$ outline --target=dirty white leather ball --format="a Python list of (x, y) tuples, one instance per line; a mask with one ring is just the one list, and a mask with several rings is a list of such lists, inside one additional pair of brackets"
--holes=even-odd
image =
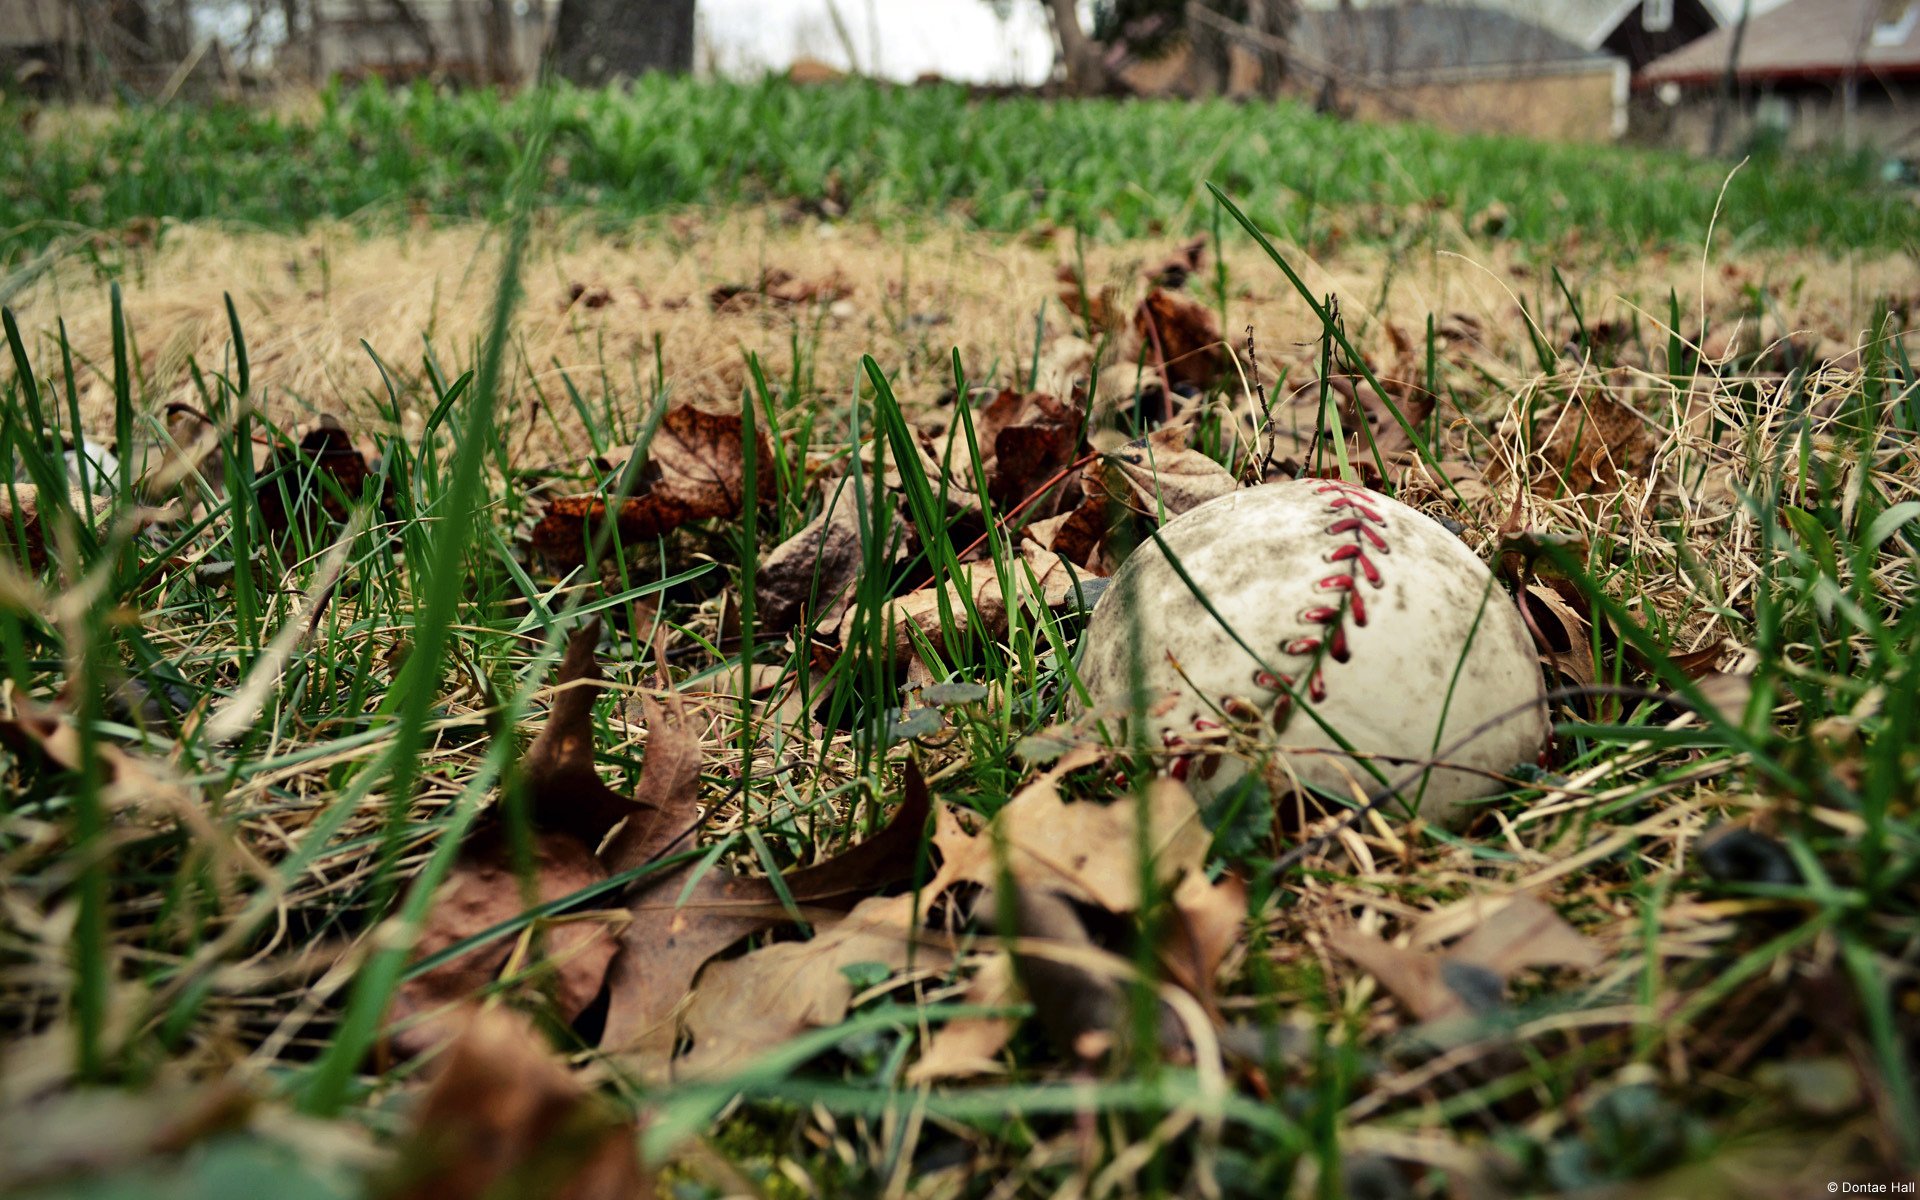
[[(1276, 783), (1293, 777), (1346, 796), (1379, 792), (1381, 783), (1307, 712), (1309, 708), (1393, 782), (1421, 772), (1387, 808), (1444, 821), (1464, 803), (1507, 787), (1477, 771), (1504, 773), (1537, 760), (1550, 735), (1541, 677), (1531, 639), (1509, 594), (1463, 543), (1438, 522), (1390, 498), (1357, 486), (1326, 480), (1300, 480), (1245, 489), (1203, 504), (1170, 522), (1130, 554), (1088, 619), (1080, 671), (1096, 716), (1126, 718), (1131, 648), (1137, 644), (1151, 743), (1174, 752), (1173, 768), (1204, 798), (1246, 772), (1249, 757), (1268, 757)], [(1475, 728), (1518, 707), (1519, 711), (1444, 757), (1462, 770), (1426, 765)], [(1195, 593), (1196, 589), (1238, 636), (1237, 641)], [(1180, 578), (1162, 543), (1195, 586)]]

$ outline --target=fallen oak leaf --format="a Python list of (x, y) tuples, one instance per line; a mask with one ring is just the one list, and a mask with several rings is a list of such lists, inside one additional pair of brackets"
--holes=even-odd
[[(359, 500), (374, 472), (365, 453), (358, 447), (337, 418), (325, 414), (301, 436), (296, 448), (280, 447), (267, 460), (255, 499), (264, 526), (271, 535), (284, 535), (297, 523), (310, 530), (318, 526), (321, 516), (337, 524), (347, 521), (349, 505)], [(277, 473), (280, 477), (271, 481), (265, 477)]]
[[(613, 532), (623, 544), (657, 537), (691, 521), (739, 516), (745, 505), (745, 437), (741, 415), (711, 412), (688, 405), (676, 405), (665, 411), (636, 474), (630, 465), (619, 473), (634, 480), (631, 490), (613, 514)], [(601, 534), (609, 515), (605, 496), (593, 494), (555, 497), (528, 535), (534, 553), (558, 568), (584, 565), (588, 545)], [(764, 432), (755, 429), (758, 499), (767, 500), (773, 495), (772, 453)]]
[(831, 1026), (843, 1020), (857, 992), (850, 970), (874, 964), (890, 975), (909, 964), (940, 969), (951, 962), (950, 951), (927, 942), (917, 931), (920, 897), (910, 894), (869, 898), (804, 942), (778, 942), (735, 959), (711, 964), (703, 974), (681, 1023), (693, 1046), (672, 1064), (675, 1078), (713, 1078), (742, 1068), (767, 1051), (811, 1029)]
[[(547, 723), (530, 747), (521, 768), (531, 830), (527, 877), (521, 879), (510, 834), (497, 818), (482, 825), (463, 846), (431, 908), (414, 950), (416, 961), (427, 960), (472, 937), (523, 915), (529, 907), (554, 903), (605, 880), (610, 873), (593, 852), (617, 824), (637, 825), (660, 812), (653, 804), (622, 797), (600, 780), (593, 767), (591, 712), (600, 688), (596, 651), (600, 628), (596, 619), (574, 629), (556, 673), (556, 690)], [(497, 938), (401, 982), (389, 1012), (393, 1050), (406, 1057), (438, 1045), (450, 1032), (444, 1018), (456, 1004), (490, 986), (514, 954), (515, 942)], [(598, 995), (616, 949), (611, 916), (542, 923), (529, 929), (545, 934), (544, 948), (556, 1016), (571, 1022)]]
[[(444, 1042), (458, 1027), (460, 1007), (492, 985), (529, 935), (540, 933), (545, 967), (535, 978), (548, 987), (556, 1017), (570, 1023), (597, 997), (618, 944), (612, 932), (620, 914), (580, 914), (576, 919), (534, 923), (519, 940), (499, 937), (404, 981), (396, 990), (388, 1015), (391, 1048), (402, 1058), (422, 1054)], [(524, 891), (509, 836), (496, 823), (479, 832), (462, 850), (440, 890), (414, 948), (417, 959), (430, 959), (474, 935), (520, 917), (531, 907), (561, 900), (606, 879), (606, 871), (576, 837), (566, 832), (534, 831), (529, 866), (531, 895)]]
[(864, 533), (852, 491), (842, 480), (828, 487), (826, 507), (815, 518), (762, 558), (754, 586), (757, 612), (763, 628), (776, 634), (791, 630), (809, 616), (830, 611), (853, 586), (864, 568)]
[(1576, 687), (1590, 686), (1597, 680), (1590, 637), (1591, 625), (1589, 618), (1576, 610), (1559, 589), (1535, 582), (1527, 586), (1520, 597), (1526, 624), (1533, 637), (1540, 660), (1562, 674)]
[(1357, 928), (1336, 929), (1328, 937), (1328, 945), (1373, 976), (1421, 1021), (1438, 1021), (1465, 1016), (1486, 1016), (1503, 1005), (1506, 983), (1519, 970), (1537, 966), (1566, 966), (1584, 970), (1598, 966), (1604, 959), (1599, 947), (1579, 933), (1545, 903), (1525, 893), (1514, 896), (1446, 951), (1437, 952), (1396, 946)]
[[(96, 738), (92, 745), (97, 758), (102, 798), (108, 808), (129, 808), (156, 804), (175, 811), (192, 805), (185, 788), (163, 777), (159, 767), (105, 739)], [(83, 744), (79, 729), (67, 720), (62, 709), (23, 700), (16, 701), (16, 716), (0, 720), (0, 740), (17, 752), (32, 751), (64, 770), (78, 772), (84, 765)]]
[(435, 1066), (433, 1080), (415, 1109), (411, 1133), (404, 1140), (390, 1200), (474, 1200), (507, 1195), (537, 1195), (558, 1200), (645, 1200), (653, 1195), (652, 1182), (641, 1168), (635, 1124), (598, 1098), (563, 1066), (524, 1017), (493, 1007), (468, 1014), (465, 1026)]
[[(32, 484), (15, 482), (0, 487), (0, 550), (18, 549), (24, 551), (27, 566), (35, 570), (45, 567), (47, 560), (47, 544), (50, 533), (45, 519), (49, 511), (59, 511), (52, 505), (45, 504), (40, 490)], [(90, 496), (73, 488), (68, 494), (65, 509), (84, 522), (83, 514), (90, 513), (96, 524), (105, 519), (114, 506), (111, 498)]]
[[(1005, 1072), (997, 1058), (1016, 1032), (1019, 1024), (1011, 1017), (981, 1017), (964, 1017), (948, 1022), (935, 1031), (918, 1060), (906, 1072), (905, 1081), (912, 1086)], [(1005, 952), (994, 952), (974, 971), (960, 1002), (971, 1007), (1003, 1007), (1013, 1002), (1017, 992), (1012, 960)]]
[(1199, 301), (1156, 287), (1139, 303), (1132, 322), (1153, 363), (1171, 386), (1204, 391), (1228, 369), (1225, 345), (1214, 313)]
[(1111, 285), (1102, 286), (1097, 293), (1089, 291), (1078, 268), (1071, 264), (1063, 264), (1056, 270), (1057, 298), (1068, 314), (1084, 321), (1090, 330), (1105, 331), (1117, 330), (1122, 322), (1120, 301), (1117, 289)]
[[(832, 858), (788, 873), (782, 879), (786, 897), (765, 878), (734, 877), (717, 867), (695, 862), (641, 882), (628, 899), (631, 922), (621, 935), (621, 949), (609, 971), (610, 998), (602, 1049), (618, 1056), (644, 1078), (666, 1078), (679, 1032), (674, 1017), (708, 960), (744, 938), (790, 921), (787, 898), (797, 905), (840, 903), (853, 896), (865, 896), (914, 872), (932, 803), (917, 766), (909, 759), (901, 806), (880, 833)], [(681, 795), (691, 805), (691, 789)]]
[(1164, 515), (1174, 517), (1238, 489), (1238, 481), (1223, 466), (1187, 444), (1187, 432), (1184, 427), (1168, 426), (1127, 444), (1091, 464), (1090, 473), (1101, 487), (1088, 489), (1096, 494), (1101, 490), (1128, 509), (1157, 521)]
[(1199, 272), (1204, 267), (1208, 238), (1204, 235), (1197, 235), (1177, 248), (1159, 263), (1145, 270), (1144, 274), (1149, 283), (1158, 288), (1177, 289), (1185, 286), (1190, 276)]
[(1001, 391), (984, 409), (976, 433), (984, 451), (992, 451), (987, 467), (988, 494), (1003, 512), (1029, 499), (1033, 493), (1068, 467), (1075, 458), (1084, 425), (1084, 410), (1044, 392), (1019, 393), (1009, 389)]

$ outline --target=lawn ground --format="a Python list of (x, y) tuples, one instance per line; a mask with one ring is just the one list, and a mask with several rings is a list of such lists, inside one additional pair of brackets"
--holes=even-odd
[[(1913, 262), (1876, 236), (1619, 246), (1558, 228), (1492, 237), (1479, 202), (1371, 226), (1363, 206), (1278, 225), (1270, 254), (1208, 197), (1160, 233), (920, 216), (876, 222), (777, 205), (604, 217), (526, 204), (525, 223), (385, 213), (287, 231), (128, 221), (18, 249), (4, 446), (17, 474), (1, 624), (9, 796), (0, 819), (0, 1186), (28, 1195), (201, 1194), (266, 1178), (282, 1194), (480, 1195), (538, 1178), (590, 1194), (755, 1195), (1808, 1195), (1835, 1181), (1895, 1181), (1920, 1165), (1915, 1059), (1920, 1015), (1920, 620), (1910, 602), (1920, 548)], [(1076, 610), (1047, 573), (1102, 574), (1157, 517), (1154, 503), (1070, 550), (1057, 520), (1096, 503), (1149, 432), (1148, 496), (1174, 506), (1181, 474), (1242, 484), (1308, 471), (1376, 485), (1444, 520), (1518, 593), (1554, 694), (1555, 750), (1460, 826), (1299, 810), (1259, 790), (1202, 811), (1151, 781), (1171, 763), (1074, 717)], [(64, 496), (74, 424), (132, 461), (74, 521), (28, 517), (19, 487)], [(975, 908), (980, 888), (1071, 903), (1070, 933)], [(1023, 430), (1070, 465), (1027, 474), (978, 429)], [(1096, 864), (1045, 886), (1021, 863), (1078, 844)], [(815, 521), (845, 480), (861, 514), (843, 546)], [(795, 558), (832, 585), (789, 603)], [(1156, 843), (1163, 811), (1206, 833)]]

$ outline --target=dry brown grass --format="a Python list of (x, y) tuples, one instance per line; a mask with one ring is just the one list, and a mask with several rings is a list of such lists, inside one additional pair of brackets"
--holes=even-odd
[[(941, 226), (910, 234), (789, 219), (772, 211), (711, 220), (687, 217), (607, 238), (570, 225), (541, 230), (529, 257), (514, 332), (520, 400), (507, 434), (523, 461), (544, 461), (579, 445), (577, 420), (564, 402), (536, 423), (526, 415), (527, 383), (557, 395), (562, 371), (591, 395), (604, 362), (617, 388), (650, 371), (656, 336), (677, 398), (732, 404), (745, 384), (744, 353), (758, 354), (770, 378), (786, 378), (798, 346), (824, 399), (845, 398), (862, 353), (880, 360), (908, 405), (928, 404), (953, 383), (949, 355), (955, 346), (974, 381), (1010, 382), (1028, 371), (1042, 306), (1040, 387), (1064, 391), (1066, 370), (1085, 359), (1067, 339), (1085, 331), (1059, 304), (1055, 270), (1077, 254), (1069, 238), (1013, 239)], [(204, 225), (169, 228), (159, 249), (124, 250), (124, 297), (139, 349), (148, 406), (193, 399), (185, 360), (216, 370), (227, 359), (229, 334), (221, 293), (231, 292), (248, 339), (256, 390), (269, 416), (288, 425), (313, 412), (371, 421), (381, 380), (361, 341), (402, 374), (417, 374), (426, 336), (446, 365), (467, 364), (487, 325), (496, 278), (497, 241), (484, 226), (420, 227), (401, 235), (366, 235), (347, 224), (296, 235), (237, 232)], [(1483, 362), (1512, 396), (1539, 383), (1525, 368), (1523, 301), (1557, 344), (1569, 333), (1547, 266), (1507, 243), (1475, 243), (1461, 234), (1451, 250), (1345, 247), (1317, 259), (1300, 246), (1280, 245), (1317, 293), (1336, 296), (1362, 350), (1385, 352), (1389, 323), (1420, 341), (1428, 315), (1468, 314), (1483, 332)], [(1790, 319), (1748, 323), (1742, 343), (1803, 332), (1853, 347), (1869, 325), (1875, 298), (1912, 293), (1911, 266), (1898, 258), (1849, 259), (1786, 252), (1719, 264), (1681, 256), (1648, 257), (1632, 267), (1554, 263), (1585, 298), (1587, 321), (1663, 321), (1670, 288), (1697, 329), (1701, 306), (1717, 320), (1739, 309), (1755, 286), (1790, 307)], [(28, 337), (46, 340), (63, 317), (77, 355), (95, 365), (81, 371), (82, 412), (97, 435), (111, 430), (107, 289), (93, 266), (70, 259), (13, 302)], [(1227, 338), (1238, 350), (1252, 325), (1269, 375), (1277, 362), (1311, 360), (1320, 323), (1257, 251), (1237, 238), (1227, 246)], [(840, 303), (713, 310), (711, 290), (754, 281), (773, 268), (809, 281), (842, 279), (852, 290)], [(1169, 240), (1085, 246), (1088, 292), (1112, 286), (1129, 309), (1145, 289), (1139, 271), (1166, 258)], [(1105, 394), (1132, 388), (1131, 345), (1111, 345)], [(1215, 304), (1212, 263), (1188, 287)]]

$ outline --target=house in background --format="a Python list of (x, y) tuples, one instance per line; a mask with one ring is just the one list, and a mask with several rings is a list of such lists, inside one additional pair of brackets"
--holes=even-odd
[[(1875, 148), (1896, 157), (1920, 157), (1920, 0), (1796, 0), (1749, 20), (1735, 65), (1736, 95), (1724, 149), (1768, 138), (1792, 149)], [(1732, 30), (1722, 30), (1648, 64), (1635, 78), (1636, 90), (1654, 101), (1639, 108), (1663, 121), (1662, 140), (1697, 151), (1708, 149), (1733, 40)]]
[(1624, 131), (1630, 72), (1627, 63), (1615, 55), (1579, 44), (1542, 25), (1493, 8), (1418, 3), (1301, 12), (1291, 39), (1302, 61), (1315, 60), (1331, 69), (1321, 87), (1335, 96), (1334, 107), (1367, 119), (1412, 119), (1459, 131), (1515, 134), (1555, 140), (1596, 142), (1617, 137)]
[(315, 78), (377, 76), (392, 79), (438, 76), (477, 81), (517, 81), (530, 77), (538, 67), (549, 25), (548, 5), (539, 0), (313, 0), (318, 35), (310, 48), (313, 59), (309, 66)]
[[(1416, 2), (1302, 9), (1286, 42), (1287, 90), (1324, 108), (1371, 120), (1414, 120), (1461, 132), (1514, 134), (1555, 140), (1604, 141), (1619, 136), (1624, 127), (1630, 70), (1621, 58), (1579, 44), (1542, 25), (1492, 7)], [(1190, 53), (1183, 45), (1165, 57), (1127, 65), (1121, 74), (1129, 86), (1143, 94), (1180, 94), (1190, 89)], [(1259, 72), (1254, 47), (1240, 42), (1231, 46), (1228, 93), (1253, 97)]]
[[(1672, 52), (1732, 22), (1738, 15), (1739, 0), (1484, 0), (1487, 5), (1539, 25), (1588, 50), (1617, 56), (1636, 72), (1656, 58)], [(1782, 0), (1754, 0), (1752, 12), (1777, 6)]]

